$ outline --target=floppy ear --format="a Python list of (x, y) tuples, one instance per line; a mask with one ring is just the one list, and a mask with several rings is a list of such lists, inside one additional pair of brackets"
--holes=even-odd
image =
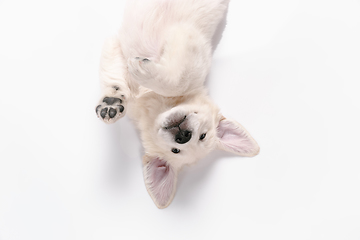
[(217, 128), (218, 146), (220, 149), (243, 156), (249, 157), (254, 156), (258, 154), (260, 150), (260, 148), (254, 139), (250, 135), (243, 126), (236, 122), (231, 120), (226, 119), (223, 117), (220, 121)]
[(147, 190), (154, 202), (157, 207), (161, 209), (167, 207), (171, 202), (175, 194), (177, 178), (177, 172), (169, 163), (162, 159), (154, 157), (144, 156), (144, 164), (143, 171), (145, 183)]

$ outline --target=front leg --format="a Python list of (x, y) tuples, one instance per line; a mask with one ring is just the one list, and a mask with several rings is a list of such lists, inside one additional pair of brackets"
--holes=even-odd
[(106, 41), (103, 48), (100, 63), (100, 79), (102, 87), (102, 96), (95, 108), (97, 116), (106, 123), (113, 123), (124, 116), (126, 112), (127, 106), (131, 93), (129, 86), (126, 80), (126, 64), (124, 64), (121, 47), (119, 39), (115, 36)]

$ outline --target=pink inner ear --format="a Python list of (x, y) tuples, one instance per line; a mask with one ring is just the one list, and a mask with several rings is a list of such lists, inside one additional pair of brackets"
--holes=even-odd
[(158, 158), (155, 158), (148, 163), (145, 167), (145, 182), (148, 188), (150, 194), (155, 202), (161, 207), (165, 207), (171, 200), (172, 195), (174, 190), (175, 176), (174, 170), (172, 168), (167, 162)]
[(253, 155), (258, 153), (259, 149), (257, 144), (248, 133), (241, 125), (226, 119), (219, 122), (217, 130), (217, 135), (224, 150), (229, 150), (229, 151), (237, 153), (241, 155)]

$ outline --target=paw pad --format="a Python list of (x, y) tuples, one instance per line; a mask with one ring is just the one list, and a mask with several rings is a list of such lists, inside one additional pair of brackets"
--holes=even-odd
[(135, 60), (141, 60), (143, 62), (148, 62), (151, 61), (147, 58), (145, 58), (135, 57)]
[(97, 114), (99, 118), (106, 122), (113, 122), (115, 121), (122, 116), (125, 109), (123, 105), (122, 106), (123, 100), (119, 98), (109, 97), (104, 97), (102, 101), (96, 108), (96, 114)]
[(106, 97), (103, 99), (103, 103), (104, 102), (109, 105), (113, 105), (117, 103), (121, 104), (122, 102), (123, 101), (119, 98), (110, 97)]

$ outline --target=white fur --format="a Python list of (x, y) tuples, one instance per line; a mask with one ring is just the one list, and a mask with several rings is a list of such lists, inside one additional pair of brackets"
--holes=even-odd
[[(221, 115), (217, 106), (210, 100), (204, 87), (204, 82), (210, 68), (212, 48), (211, 41), (214, 33), (227, 8), (228, 0), (130, 0), (125, 13), (123, 25), (118, 35), (106, 41), (103, 49), (100, 66), (100, 78), (102, 85), (102, 95), (97, 109), (97, 113), (100, 119), (107, 123), (112, 123), (121, 118), (127, 113), (140, 131), (145, 153), (143, 161), (145, 183), (151, 197), (159, 208), (167, 207), (171, 202), (176, 190), (176, 179), (178, 171), (185, 165), (194, 163), (216, 148), (218, 148), (244, 156), (254, 156), (260, 151), (256, 142), (240, 124), (226, 119)], [(103, 102), (104, 97), (118, 98), (122, 100), (121, 105), (126, 109), (122, 112), (117, 111), (116, 116), (111, 118), (108, 113), (103, 119), (100, 113), (104, 108), (119, 108), (119, 105), (109, 105)], [(189, 141), (185, 143), (176, 142), (177, 131), (185, 129), (192, 133)], [(179, 153), (172, 152), (172, 148), (180, 149)], [(200, 141), (200, 136), (205, 133), (206, 137)]]

